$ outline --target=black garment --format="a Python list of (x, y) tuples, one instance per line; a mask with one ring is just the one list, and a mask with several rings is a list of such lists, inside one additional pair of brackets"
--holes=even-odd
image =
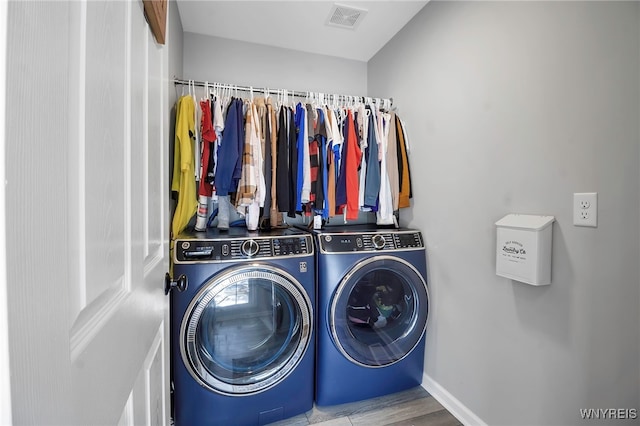
[(289, 180), (290, 184), (288, 189), (289, 193), (289, 205), (287, 211), (287, 216), (291, 218), (296, 218), (297, 181), (298, 157), (297, 136), (300, 129), (297, 129), (295, 122), (295, 115), (293, 110), (287, 108), (289, 120), (288, 134), (289, 142)]
[[(327, 165), (326, 164), (326, 157), (321, 154), (327, 150), (326, 144), (327, 142), (324, 112), (320, 108), (317, 112), (318, 116), (314, 130), (314, 140), (318, 145), (318, 156), (316, 165), (317, 169), (316, 181), (312, 187), (312, 191), (315, 195), (315, 200), (314, 205), (316, 210), (320, 212), (324, 209), (325, 197), (323, 179)], [(314, 167), (313, 162), (311, 167)]]
[(289, 151), (288, 120), (288, 109), (281, 106), (279, 114), (279, 124), (277, 140), (277, 156), (276, 183), (277, 203), (278, 211), (285, 212), (289, 211), (290, 197), (290, 162)]
[(295, 208), (296, 201), (297, 163), (296, 128), (293, 112), (287, 107), (281, 107), (279, 115), (279, 123), (277, 143), (277, 154), (276, 183), (277, 203), (278, 211), (283, 212), (287, 212), (287, 217), (295, 217), (296, 213)]

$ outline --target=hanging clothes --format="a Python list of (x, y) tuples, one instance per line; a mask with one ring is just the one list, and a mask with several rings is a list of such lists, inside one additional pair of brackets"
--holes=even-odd
[[(322, 108), (316, 109), (317, 117), (316, 124), (314, 128), (314, 140), (317, 144), (319, 150), (317, 160), (317, 172), (315, 184), (312, 184), (312, 193), (314, 193), (314, 204), (316, 212), (320, 214), (324, 220), (329, 218), (328, 207), (326, 200), (328, 171), (327, 170), (327, 130), (325, 115)], [(312, 180), (313, 182), (313, 173)]]
[(193, 152), (194, 158), (194, 176), (196, 181), (200, 181), (201, 162), (201, 147), (200, 143), (201, 139), (200, 130), (200, 126), (199, 126), (201, 119), (200, 108), (198, 108), (198, 102), (196, 96), (195, 82), (192, 79), (190, 86), (189, 91), (192, 98), (194, 107), (193, 111), (195, 124), (193, 136), (194, 146)]
[(241, 157), (244, 147), (243, 102), (241, 99), (232, 99), (227, 109), (227, 113), (224, 133), (218, 151), (218, 162), (215, 174), (215, 190), (218, 197), (218, 228), (223, 230), (229, 228), (231, 204), (230, 194), (236, 191), (238, 183), (241, 177), (242, 165)]
[(393, 205), (389, 177), (387, 163), (387, 157), (390, 114), (382, 112), (378, 114), (378, 127), (377, 131), (378, 141), (380, 142), (379, 149), (380, 170), (381, 172), (380, 181), (379, 204), (378, 210), (376, 214), (376, 223), (379, 225), (391, 225), (395, 224), (395, 217), (393, 214)]
[(260, 137), (260, 123), (258, 114), (255, 103), (251, 102), (248, 105), (245, 123), (245, 142), (242, 157), (242, 171), (237, 190), (235, 206), (238, 213), (245, 217), (245, 222), (248, 230), (256, 230), (259, 224), (260, 212), (260, 208), (264, 206), (265, 192), (265, 185), (263, 171), (264, 166), (263, 161)]
[(396, 114), (396, 124), (398, 145), (399, 161), (398, 161), (400, 170), (399, 173), (400, 177), (399, 208), (405, 208), (410, 207), (410, 198), (412, 198), (411, 181), (411, 176), (408, 159), (407, 146), (407, 140), (404, 126), (401, 119)]
[(346, 214), (345, 218), (348, 220), (357, 220), (359, 211), (358, 205), (359, 193), (358, 170), (361, 160), (362, 153), (358, 145), (353, 115), (351, 110), (348, 110), (344, 128), (343, 156), (338, 185), (336, 192), (336, 203), (341, 214), (346, 207)]
[(371, 209), (364, 204), (365, 187), (366, 179), (368, 156), (367, 158), (368, 136), (368, 129), (369, 121), (368, 119), (369, 109), (362, 104), (358, 106), (357, 121), (357, 127), (360, 144), (360, 148), (363, 154), (361, 157), (361, 161), (359, 171), (359, 196), (358, 203), (360, 211), (370, 211)]
[(394, 112), (390, 112), (389, 133), (386, 155), (387, 159), (386, 164), (390, 187), (393, 211), (398, 210), (399, 190), (399, 180), (398, 157), (398, 153), (397, 155), (398, 148), (396, 124), (396, 117)]
[(309, 202), (304, 205), (304, 212), (306, 216), (310, 216), (314, 214), (319, 214), (328, 217), (328, 212), (325, 212), (324, 196), (326, 187), (326, 167), (325, 163), (326, 155), (322, 156), (326, 151), (326, 135), (323, 111), (307, 108), (307, 117), (312, 117), (311, 123), (308, 120), (308, 126), (310, 130), (310, 134), (314, 134), (313, 138), (310, 138), (309, 144), (310, 175), (311, 181)]
[(348, 146), (350, 141), (347, 136), (349, 125), (348, 121), (345, 121), (342, 131), (343, 141), (341, 145), (337, 147), (334, 146), (334, 152), (336, 155), (337, 170), (336, 185), (336, 194), (335, 198), (336, 206), (336, 213), (341, 214), (343, 213), (347, 202), (347, 193), (346, 176), (347, 162), (345, 161), (348, 150)]
[(211, 196), (213, 191), (213, 186), (215, 179), (215, 174), (214, 174), (216, 158), (216, 150), (218, 139), (218, 134), (214, 126), (214, 116), (213, 111), (215, 108), (213, 100), (206, 100), (200, 103), (202, 111), (202, 142), (203, 146), (202, 151), (202, 168), (201, 181), (199, 191), (199, 195), (204, 195)]
[(215, 182), (215, 175), (217, 167), (218, 156), (218, 152), (222, 139), (222, 134), (224, 130), (224, 120), (222, 112), (222, 106), (223, 102), (220, 97), (216, 96), (213, 100), (212, 117), (213, 126), (216, 136), (216, 137), (210, 157), (207, 174), (207, 180), (213, 186)]
[(335, 154), (333, 150), (333, 140), (334, 142), (331, 119), (332, 121), (334, 119), (330, 109), (326, 108), (327, 120), (327, 128), (329, 129), (328, 134), (326, 159), (327, 163), (327, 181), (326, 202), (329, 218), (335, 217), (336, 213), (336, 165)]
[(279, 123), (277, 143), (277, 173), (276, 177), (277, 183), (277, 204), (279, 212), (286, 212), (288, 217), (296, 217), (296, 211), (297, 168), (298, 162), (297, 138), (294, 112), (289, 107), (281, 106), (279, 116)]
[[(335, 110), (331, 110), (330, 112), (333, 118), (332, 121), (333, 147), (336, 159), (336, 172), (339, 174), (341, 166), (341, 153), (343, 150), (342, 144), (344, 143), (344, 136), (343, 132), (344, 128), (343, 124), (345, 116), (340, 108)], [(338, 176), (336, 174), (336, 179)]]
[(213, 126), (210, 102), (209, 100), (200, 101), (201, 115), (201, 133), (202, 139), (201, 144), (202, 148), (201, 157), (201, 166), (202, 170), (200, 174), (201, 177), (198, 192), (198, 199), (199, 203), (195, 228), (196, 231), (205, 231), (208, 218), (208, 209), (210, 198), (212, 194), (213, 188), (207, 177), (207, 172), (211, 158), (212, 146), (216, 139), (216, 135)]
[[(326, 160), (327, 158), (327, 166), (328, 170), (327, 175), (327, 185), (326, 200), (329, 218), (335, 217), (337, 212), (336, 197), (336, 189), (338, 172), (338, 168), (340, 153), (340, 148), (342, 141), (342, 136), (337, 128), (335, 115), (331, 109), (327, 108), (326, 112), (327, 116), (328, 125), (331, 130), (327, 133), (331, 134), (331, 138), (328, 144)], [(339, 139), (339, 143), (335, 141)]]
[(368, 126), (369, 130), (367, 134), (367, 148), (365, 152), (367, 157), (367, 166), (365, 180), (364, 197), (363, 202), (364, 206), (368, 207), (373, 211), (377, 211), (378, 205), (378, 200), (380, 189), (380, 162), (378, 159), (378, 152), (379, 148), (378, 144), (376, 128), (376, 117), (375, 113), (372, 109), (368, 119), (369, 124)]
[(215, 187), (217, 195), (222, 196), (226, 196), (236, 191), (237, 185), (241, 175), (242, 166), (241, 157), (244, 145), (243, 105), (243, 101), (239, 99), (233, 99), (228, 107), (225, 123), (225, 128), (218, 152), (218, 157), (224, 160), (218, 162), (215, 177)]
[(301, 202), (304, 204), (309, 203), (312, 183), (310, 156), (310, 144), (314, 138), (314, 132), (315, 112), (314, 107), (310, 104), (306, 104), (305, 115), (306, 119), (304, 123), (304, 141), (306, 142), (303, 147), (304, 151), (303, 157), (304, 161), (303, 166), (303, 181), (301, 195)]
[(268, 131), (270, 146), (270, 154), (271, 162), (270, 169), (265, 168), (265, 175), (267, 175), (267, 170), (270, 170), (271, 188), (270, 194), (271, 198), (270, 203), (270, 211), (269, 218), (271, 227), (275, 227), (280, 225), (279, 214), (277, 204), (277, 177), (278, 157), (277, 136), (278, 138), (277, 119), (276, 112), (269, 98), (267, 102), (268, 126)]
[(296, 172), (297, 176), (295, 198), (295, 212), (302, 212), (303, 197), (306, 197), (306, 202), (308, 202), (308, 187), (304, 187), (311, 183), (305, 183), (307, 173), (308, 163), (308, 147), (306, 114), (306, 110), (300, 102), (296, 106), (295, 118), (297, 157), (297, 165)]
[(272, 168), (271, 147), (271, 140), (267, 102), (271, 101), (261, 97), (254, 100), (256, 106), (259, 123), (259, 133), (263, 165), (262, 171), (264, 184), (265, 186), (263, 208), (261, 212), (260, 223), (267, 223), (269, 220), (271, 205), (271, 172)]
[(346, 158), (347, 164), (347, 175), (346, 179), (347, 189), (347, 209), (346, 220), (357, 220), (359, 213), (359, 174), (358, 170), (361, 163), (362, 152), (359, 146), (353, 114), (349, 109), (347, 118), (349, 125), (349, 130), (346, 136), (350, 139)]
[[(334, 98), (332, 106), (323, 105), (324, 96), (306, 96), (312, 102), (294, 104), (288, 100), (286, 90), (282, 102), (278, 96), (278, 108), (274, 107), (268, 95), (250, 102), (235, 98), (229, 99), (230, 91), (217, 92), (209, 99), (194, 103), (195, 92), (190, 81), (189, 95), (181, 98), (176, 105), (177, 117), (176, 128), (174, 173), (171, 184), (173, 190), (179, 193), (178, 206), (172, 224), (172, 230), (182, 230), (197, 212), (196, 230), (205, 230), (211, 195), (218, 198), (218, 227), (229, 227), (229, 210), (234, 207), (244, 217), (250, 230), (260, 226), (278, 226), (283, 224), (282, 212), (293, 218), (299, 214), (320, 215), (327, 220), (342, 212), (346, 221), (360, 219), (360, 212), (375, 212), (378, 225), (397, 225), (396, 210), (411, 206), (412, 186), (409, 159), (410, 148), (405, 125), (397, 114), (388, 111), (389, 103), (372, 102), (367, 99), (365, 105), (347, 98), (346, 106)], [(188, 168), (196, 179), (182, 179), (183, 168)], [(184, 159), (192, 157), (191, 165)], [(191, 98), (189, 104), (183, 98)]]
[(288, 211), (289, 207), (289, 187), (290, 183), (289, 172), (290, 167), (289, 156), (289, 142), (287, 121), (288, 119), (288, 114), (285, 107), (281, 107), (278, 115), (279, 119), (278, 134), (276, 143), (277, 147), (276, 164), (277, 164), (276, 173), (276, 181), (277, 207), (279, 211), (284, 212)]
[(195, 132), (194, 111), (195, 107), (193, 99), (189, 94), (180, 98), (177, 103), (174, 148), (174, 172), (172, 180), (172, 191), (178, 192), (178, 201), (172, 222), (172, 238), (177, 237), (186, 227), (190, 220), (196, 212), (198, 205), (196, 195), (194, 149), (194, 138)]
[(310, 171), (310, 190), (309, 201), (303, 204), (304, 214), (306, 216), (311, 216), (315, 213), (316, 207), (316, 201), (318, 194), (318, 188), (321, 192), (321, 180), (320, 183), (318, 177), (322, 178), (319, 172), (320, 168), (320, 149), (318, 141), (314, 138), (308, 145), (309, 149)]
[(287, 212), (287, 216), (291, 218), (295, 218), (297, 210), (296, 209), (296, 193), (298, 186), (298, 159), (297, 132), (295, 122), (295, 113), (293, 109), (287, 108), (288, 114), (287, 128), (288, 134), (289, 160), (289, 176), (290, 184), (288, 188), (289, 194), (289, 204)]

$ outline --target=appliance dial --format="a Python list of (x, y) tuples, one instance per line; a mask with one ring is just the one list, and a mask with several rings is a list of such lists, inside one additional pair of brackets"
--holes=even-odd
[(242, 254), (248, 257), (253, 257), (259, 253), (260, 248), (258, 243), (254, 240), (247, 240), (243, 242), (241, 246), (241, 250)]
[(384, 248), (385, 244), (385, 239), (383, 235), (377, 234), (372, 237), (372, 243), (375, 249), (379, 250), (380, 249)]

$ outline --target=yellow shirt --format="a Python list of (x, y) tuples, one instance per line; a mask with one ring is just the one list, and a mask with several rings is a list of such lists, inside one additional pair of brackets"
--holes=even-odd
[(180, 98), (177, 103), (176, 110), (176, 116), (173, 179), (171, 189), (178, 192), (178, 201), (172, 223), (172, 237), (175, 238), (186, 226), (197, 210), (198, 204), (194, 168), (194, 141), (191, 135), (195, 135), (195, 120), (194, 116), (195, 106), (192, 96), (187, 95)]

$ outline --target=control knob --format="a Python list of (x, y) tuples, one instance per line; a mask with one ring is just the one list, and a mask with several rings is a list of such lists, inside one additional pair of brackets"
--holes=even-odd
[(372, 237), (372, 243), (375, 249), (379, 250), (380, 249), (384, 248), (385, 244), (385, 239), (383, 235), (377, 234)]
[(250, 239), (243, 242), (241, 246), (241, 250), (242, 254), (248, 257), (253, 257), (259, 253), (260, 248), (258, 243), (254, 240)]

